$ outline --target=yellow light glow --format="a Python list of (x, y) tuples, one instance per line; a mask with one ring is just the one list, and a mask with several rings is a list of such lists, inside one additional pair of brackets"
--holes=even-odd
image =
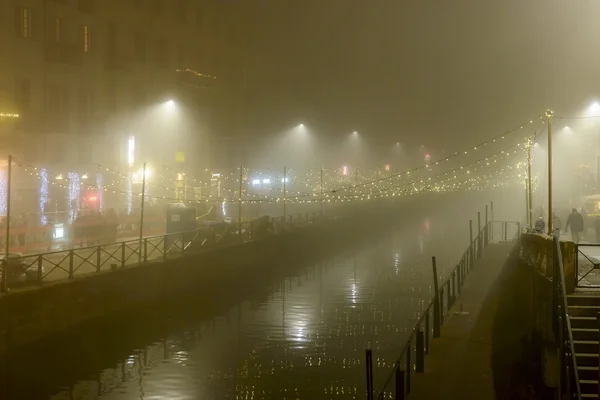
[(19, 118), (20, 116), (19, 114), (13, 113), (8, 113), (0, 112), (0, 118)]

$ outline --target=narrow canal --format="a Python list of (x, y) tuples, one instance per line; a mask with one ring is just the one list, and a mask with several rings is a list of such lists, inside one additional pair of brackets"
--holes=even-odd
[(440, 276), (461, 256), (469, 241), (464, 222), (458, 228), (450, 216), (437, 216), (423, 215), (414, 216), (394, 234), (318, 262), (283, 271), (279, 276), (257, 277), (251, 281), (232, 281), (229, 286), (140, 310), (127, 317), (83, 330), (44, 345), (44, 349), (26, 350), (3, 365), (4, 395), (11, 399), (112, 399), (116, 400), (151, 399), (364, 399), (364, 349), (370, 346), (375, 351), (375, 387), (379, 388), (420, 312), (432, 296), (431, 256), (436, 255), (441, 267)]

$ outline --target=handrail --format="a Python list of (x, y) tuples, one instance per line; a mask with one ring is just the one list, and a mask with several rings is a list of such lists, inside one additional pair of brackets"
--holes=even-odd
[[(264, 233), (276, 235), (294, 230), (295, 228), (334, 219), (329, 213), (312, 213), (312, 219), (309, 213), (300, 213), (288, 216), (289, 220), (284, 222), (283, 217), (271, 217), (272, 225), (264, 231), (256, 228), (264, 227), (260, 218), (228, 226), (204, 226), (194, 230), (137, 238), (109, 243), (31, 254), (13, 255), (9, 258), (8, 266), (17, 265), (24, 282), (11, 282), (6, 280), (10, 277), (6, 272), (7, 262), (0, 260), (0, 295), (15, 286), (28, 286), (39, 285), (48, 280), (74, 279), (78, 275), (99, 272), (108, 266), (112, 269), (159, 259), (166, 259), (169, 255), (186, 253), (192, 244), (204, 248), (217, 246), (224, 243), (231, 244), (252, 241), (262, 238)], [(55, 276), (57, 272), (61, 276)]]
[[(573, 376), (576, 390), (574, 394), (576, 399), (580, 400), (582, 396), (576, 357), (574, 349), (574, 340), (568, 310), (568, 306), (566, 288), (566, 281), (564, 273), (564, 269), (559, 239), (555, 236), (553, 239), (553, 243), (556, 254), (555, 260), (557, 273), (560, 279), (557, 279), (558, 283), (554, 284), (557, 290), (559, 295), (562, 299), (562, 308), (561, 317), (566, 325), (566, 329), (568, 337), (568, 345), (570, 356)], [(563, 343), (561, 341), (560, 345), (564, 356)], [(559, 303), (556, 307), (560, 308)]]
[[(472, 270), (477, 259), (481, 257), (483, 249), (490, 243), (493, 234), (492, 230), (494, 222), (503, 222), (503, 240), (507, 240), (506, 223), (516, 224), (517, 228), (516, 237), (520, 234), (520, 223), (511, 221), (491, 221), (486, 222), (475, 238), (471, 241), (461, 258), (440, 286), (438, 291), (423, 310), (421, 315), (414, 325), (399, 355), (394, 362), (392, 370), (377, 394), (376, 399), (381, 400), (385, 399), (385, 391), (394, 378), (404, 380), (404, 372), (401, 365), (405, 356), (407, 363), (411, 363), (409, 353), (412, 349), (412, 345), (417, 336), (417, 372), (422, 372), (424, 355), (429, 349), (429, 323), (430, 315), (436, 312), (435, 303), (439, 302), (439, 316), (434, 318), (434, 325), (439, 322), (438, 330), (443, 323), (444, 312), (449, 310), (454, 303), (460, 291), (468, 272)], [(396, 384), (396, 390), (410, 392), (410, 382), (412, 363), (406, 372), (406, 390), (403, 380), (401, 385)], [(420, 343), (417, 334), (424, 332), (424, 343)], [(403, 399), (405, 393), (396, 393), (396, 399)], [(368, 393), (367, 399), (372, 399), (372, 393)], [(444, 291), (448, 296), (444, 302)], [(425, 323), (425, 333), (421, 328)], [(434, 326), (434, 338), (436, 330)]]

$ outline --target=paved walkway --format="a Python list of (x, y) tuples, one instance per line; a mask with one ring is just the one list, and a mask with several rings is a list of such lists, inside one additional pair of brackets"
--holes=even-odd
[[(484, 252), (482, 259), (477, 262), (475, 270), (469, 274), (454, 308), (450, 310), (450, 317), (445, 321), (441, 331), (441, 337), (431, 341), (429, 354), (425, 359), (425, 373), (413, 375), (412, 388), (409, 400), (434, 399), (475, 399), (480, 400), (495, 399), (494, 380), (492, 369), (492, 336), (494, 321), (499, 302), (498, 285), (495, 284), (514, 244), (491, 244)], [(455, 314), (462, 306), (467, 315)]]

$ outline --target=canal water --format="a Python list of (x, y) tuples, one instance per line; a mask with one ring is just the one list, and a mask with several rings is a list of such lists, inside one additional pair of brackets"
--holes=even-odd
[(418, 317), (432, 297), (431, 255), (437, 255), (441, 275), (445, 275), (469, 243), (465, 230), (439, 218), (422, 215), (414, 218), (395, 233), (320, 261), (292, 269), (282, 268), (279, 275), (232, 282), (227, 286), (145, 308), (123, 318), (89, 327), (36, 349), (26, 350), (3, 365), (4, 397), (12, 399), (106, 399), (114, 400), (153, 399), (220, 399), (363, 399), (365, 391), (365, 348), (373, 348), (375, 363), (375, 389), (381, 387)]

